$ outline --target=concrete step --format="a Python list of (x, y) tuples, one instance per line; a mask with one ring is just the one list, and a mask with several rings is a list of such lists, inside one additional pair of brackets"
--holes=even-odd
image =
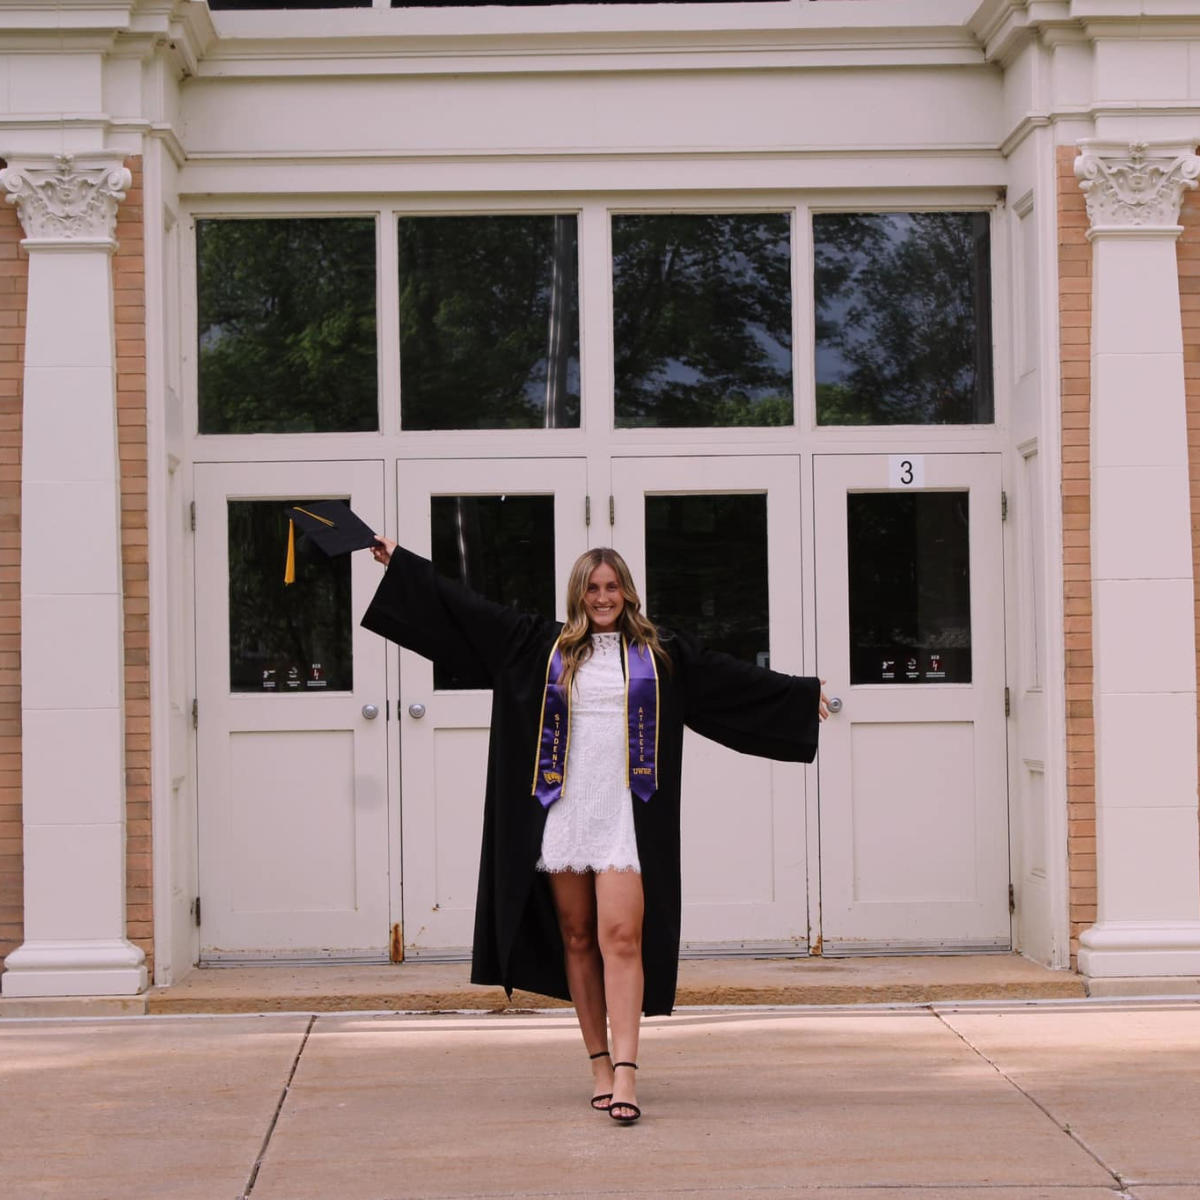
[[(1085, 980), (1072, 972), (1048, 969), (1015, 954), (990, 954), (883, 958), (727, 958), (687, 959), (681, 962), (677, 1005), (686, 1006), (922, 1003), (951, 1000), (1084, 998)], [(259, 965), (198, 968), (172, 986), (151, 989), (146, 998), (146, 1012), (159, 1013), (500, 1010), (560, 1007), (560, 1002), (518, 991), (509, 1002), (501, 989), (470, 985), (466, 963), (407, 963), (390, 965)]]

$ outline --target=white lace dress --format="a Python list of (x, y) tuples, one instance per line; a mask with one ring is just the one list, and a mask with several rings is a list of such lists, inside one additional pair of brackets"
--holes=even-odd
[(562, 795), (548, 810), (537, 868), (547, 872), (621, 870), (640, 871), (634, 826), (632, 794), (626, 784), (627, 723), (620, 637), (619, 633), (593, 633), (593, 653), (576, 671), (573, 688), (566, 774)]

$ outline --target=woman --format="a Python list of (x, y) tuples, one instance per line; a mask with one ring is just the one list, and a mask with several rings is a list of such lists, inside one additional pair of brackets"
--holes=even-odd
[(661, 632), (644, 616), (628, 567), (613, 549), (590, 550), (573, 565), (567, 588), (567, 622), (562, 625), (494, 603), (436, 574), (429, 562), (380, 537), (371, 552), (387, 569), (362, 625), (445, 666), (467, 685), (494, 690), (471, 980), (572, 1000), (591, 1061), (595, 1086), (591, 1104), (624, 1124), (640, 1118), (635, 1082), (640, 1016), (670, 1012), (674, 1002), (680, 925), (680, 783), (684, 725), (738, 751), (789, 761), (811, 761), (816, 752), (818, 724), (828, 713), (819, 680), (787, 676), (704, 650), (683, 634)]

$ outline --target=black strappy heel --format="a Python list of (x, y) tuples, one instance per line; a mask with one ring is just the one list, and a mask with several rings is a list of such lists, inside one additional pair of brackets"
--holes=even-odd
[[(608, 1104), (598, 1103), (604, 1101), (611, 1101), (612, 1092), (594, 1095), (591, 1099), (591, 1107), (599, 1111), (608, 1111)], [(589, 1055), (589, 1060), (593, 1060), (603, 1057), (610, 1057), (610, 1052), (606, 1050)]]
[[(631, 1102), (612, 1102), (608, 1108), (609, 1116), (620, 1123), (625, 1124), (631, 1124), (637, 1121), (641, 1116), (641, 1109)], [(638, 1068), (636, 1063), (630, 1062), (617, 1062), (613, 1064), (614, 1070), (620, 1067), (629, 1067), (636, 1071)], [(632, 1115), (618, 1115), (617, 1109), (629, 1110)]]

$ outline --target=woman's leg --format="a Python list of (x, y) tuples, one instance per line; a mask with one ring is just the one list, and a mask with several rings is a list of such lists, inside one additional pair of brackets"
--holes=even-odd
[[(597, 938), (596, 890), (592, 873), (568, 872), (550, 873), (549, 879), (564, 946), (567, 983), (589, 1056), (608, 1049), (604, 970)], [(613, 1085), (612, 1059), (601, 1057), (592, 1060), (594, 1095), (611, 1093)]]
[[(599, 945), (604, 967), (604, 989), (612, 1035), (613, 1062), (637, 1062), (644, 987), (642, 959), (642, 936), (644, 905), (641, 875), (633, 871), (605, 871), (595, 875), (596, 920)], [(636, 1080), (634, 1070), (624, 1069), (616, 1071), (611, 1108), (636, 1101)]]

